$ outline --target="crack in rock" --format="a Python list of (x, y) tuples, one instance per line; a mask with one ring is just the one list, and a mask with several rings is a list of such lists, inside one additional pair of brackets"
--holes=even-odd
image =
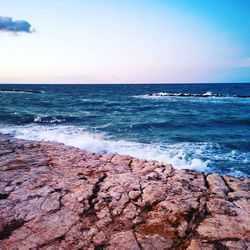
[(25, 220), (19, 219), (15, 219), (11, 221), (6, 225), (4, 226), (0, 232), (0, 240), (3, 240), (9, 238), (10, 235), (11, 237), (12, 232), (23, 226), (25, 222), (23, 221)]
[(89, 208), (88, 209), (84, 211), (84, 215), (87, 216), (96, 215), (96, 212), (94, 208), (95, 204), (94, 200), (97, 198), (98, 194), (98, 193), (100, 190), (100, 186), (103, 181), (104, 181), (107, 176), (106, 174), (103, 174), (98, 180), (95, 184), (92, 190), (92, 194), (91, 195), (88, 199)]

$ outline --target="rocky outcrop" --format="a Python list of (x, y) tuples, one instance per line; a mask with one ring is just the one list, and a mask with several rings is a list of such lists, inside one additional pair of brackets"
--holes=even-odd
[(33, 142), (14, 139), (0, 134), (0, 249), (107, 249), (126, 249), (133, 250), (148, 249), (186, 249), (190, 250), (203, 249), (248, 249), (250, 245), (250, 199), (249, 194), (250, 180), (212, 174), (206, 174), (188, 170), (174, 170), (171, 165), (162, 164), (155, 161), (146, 161), (127, 156), (91, 153), (61, 144), (48, 142)]
[(147, 94), (144, 96), (149, 97), (193, 97), (203, 98), (212, 97), (223, 97), (240, 98), (250, 98), (250, 96), (244, 95), (233, 95), (229, 96), (229, 95), (218, 94), (214, 94), (210, 92), (207, 92), (203, 94), (184, 93), (165, 93), (159, 92), (161, 93), (153, 93)]

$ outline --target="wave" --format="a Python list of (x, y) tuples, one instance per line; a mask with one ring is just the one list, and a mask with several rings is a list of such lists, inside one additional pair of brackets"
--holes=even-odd
[(65, 123), (70, 122), (78, 122), (85, 117), (90, 118), (94, 116), (86, 112), (76, 115), (43, 115), (39, 114), (39, 115), (24, 113), (15, 112), (11, 113), (2, 112), (1, 114), (0, 112), (0, 119), (2, 122), (15, 124), (19, 125), (32, 124), (36, 123), (37, 124), (48, 124), (48, 125)]
[[(7, 134), (17, 138), (29, 140), (42, 141), (54, 141), (86, 150), (92, 152), (104, 153), (123, 154), (133, 156), (140, 159), (151, 160), (156, 160), (160, 162), (172, 164), (175, 169), (192, 169), (200, 171), (213, 172), (217, 172), (223, 174), (227, 174), (240, 177), (249, 177), (249, 175), (245, 173), (244, 167), (250, 163), (250, 153), (242, 151), (243, 150), (222, 146), (217, 143), (201, 142), (188, 142), (167, 144), (153, 143), (149, 144), (125, 140), (118, 140), (103, 133), (90, 131), (83, 127), (75, 126), (68, 126), (57, 124), (52, 124), (48, 126), (33, 123), (21, 126), (15, 125), (11, 126), (3, 125), (0, 126), (0, 133)], [(233, 164), (225, 168), (223, 164), (229, 161)], [(239, 164), (243, 166), (240, 168), (235, 168), (234, 166)]]
[(166, 93), (162, 92), (156, 93), (152, 93), (144, 95), (146, 97), (196, 97), (200, 98), (215, 97), (225, 97), (242, 98), (250, 98), (250, 96), (246, 95), (247, 96), (241, 95), (229, 95), (219, 94), (215, 94), (209, 91), (207, 92), (202, 94), (186, 93)]
[(82, 111), (74, 114), (70, 114), (66, 115), (67, 114), (61, 115), (54, 115), (56, 116), (48, 115), (33, 115), (31, 120), (28, 120), (27, 124), (28, 123), (49, 124), (56, 124), (67, 123), (72, 122), (73, 123), (81, 121), (85, 118), (89, 119), (97, 117), (97, 115), (91, 112), (86, 111)]
[(23, 90), (11, 89), (7, 89), (3, 90), (4, 89), (0, 90), (0, 93), (44, 93), (44, 91), (36, 90)]
[(56, 124), (62, 123), (66, 121), (66, 119), (64, 118), (60, 118), (48, 116), (36, 116), (33, 121), (35, 123), (41, 123)]
[(196, 152), (204, 150), (205, 145), (200, 144), (182, 143), (165, 146), (158, 144), (148, 144), (123, 140), (116, 140), (100, 132), (96, 133), (90, 132), (84, 128), (75, 126), (68, 126), (58, 125), (46, 126), (31, 124), (23, 126), (0, 127), (0, 133), (8, 134), (17, 138), (38, 141), (54, 141), (62, 143), (66, 145), (77, 147), (88, 151), (102, 153), (126, 154), (140, 159), (151, 160), (156, 160), (165, 163), (171, 163), (176, 169), (195, 169), (201, 171), (206, 171), (207, 169), (208, 162), (196, 157), (191, 157), (189, 156), (191, 152)]

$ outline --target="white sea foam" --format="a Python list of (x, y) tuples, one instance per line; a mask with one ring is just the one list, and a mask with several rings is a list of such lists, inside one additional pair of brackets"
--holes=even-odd
[(203, 94), (205, 96), (213, 96), (213, 93), (209, 91)]
[(37, 116), (34, 118), (34, 122), (41, 122), (42, 121), (42, 117), (41, 116)]
[(151, 160), (155, 160), (166, 163), (171, 163), (176, 168), (195, 169), (201, 171), (206, 171), (208, 162), (195, 157), (188, 157), (191, 151), (196, 151), (198, 152), (204, 150), (205, 144), (199, 144), (183, 143), (167, 145), (153, 144), (146, 144), (123, 140), (115, 140), (102, 133), (92, 133), (81, 127), (56, 125), (54, 126), (28, 125), (22, 126), (0, 127), (0, 133), (9, 134), (17, 138), (39, 141), (54, 141), (63, 143), (70, 146), (73, 146), (93, 152), (110, 153), (127, 154), (142, 159)]
[[(164, 93), (166, 92), (152, 93), (143, 95), (144, 99), (146, 97), (152, 98), (159, 97), (193, 97), (197, 98), (208, 97), (219, 97), (221, 98), (230, 97), (226, 95), (219, 94), (215, 94), (210, 91), (208, 91), (204, 93)], [(142, 97), (142, 95), (136, 95), (138, 96), (133, 96), (136, 97)], [(233, 97), (237, 97), (237, 96), (230, 96), (232, 98)]]
[(35, 117), (34, 120), (35, 123), (53, 123), (51, 124), (56, 123), (61, 123), (65, 121), (65, 119), (60, 119), (53, 117), (55, 118), (51, 118), (47, 116), (39, 116), (39, 115)]
[(39, 93), (44, 93), (44, 91), (36, 90), (0, 90), (0, 93), (12, 93), (17, 94), (15, 93), (19, 94), (17, 93), (24, 94), (28, 94), (26, 93), (30, 94)]

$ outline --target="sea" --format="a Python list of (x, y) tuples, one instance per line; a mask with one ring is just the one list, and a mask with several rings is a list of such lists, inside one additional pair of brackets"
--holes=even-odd
[(126, 154), (142, 159), (159, 161), (165, 163), (171, 163), (175, 169), (194, 169), (199, 171), (212, 172), (240, 177), (250, 177), (250, 84), (233, 83), (235, 84), (84, 84), (80, 85), (66, 84), (0, 84), (0, 133), (7, 134), (17, 138), (39, 141), (56, 141), (93, 152)]

